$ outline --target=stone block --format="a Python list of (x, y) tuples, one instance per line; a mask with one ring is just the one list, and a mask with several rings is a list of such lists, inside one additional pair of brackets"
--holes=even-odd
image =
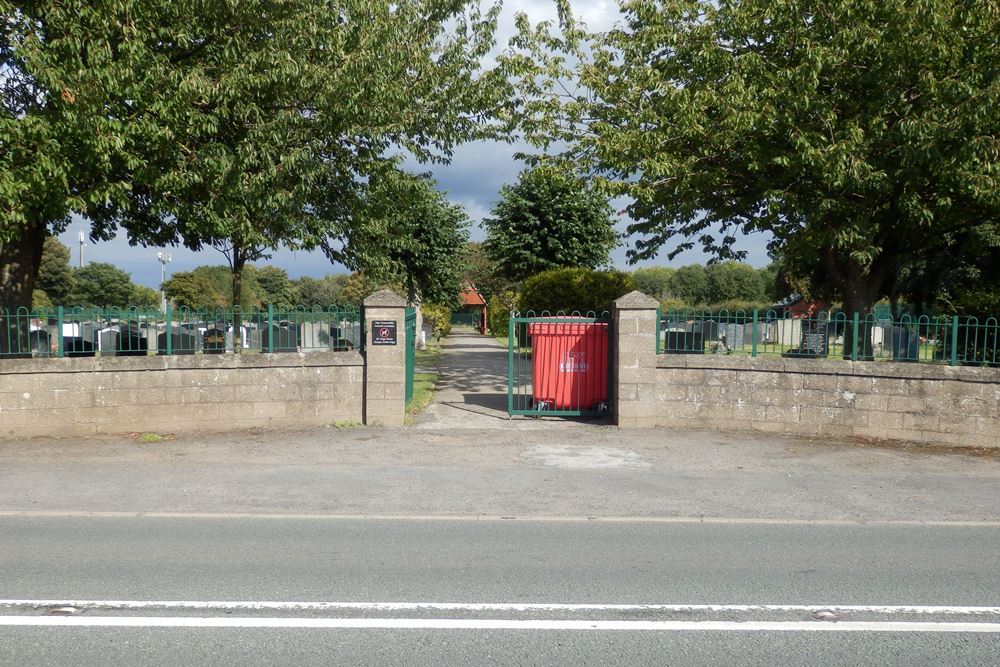
[(939, 421), (940, 417), (936, 414), (921, 414), (903, 413), (902, 418), (902, 426), (903, 430), (908, 430), (931, 431), (936, 432), (940, 430)]
[(661, 383), (656, 384), (656, 399), (659, 401), (674, 401), (685, 400), (687, 396), (687, 387), (680, 385), (672, 385)]
[(766, 417), (767, 421), (781, 423), (792, 423), (800, 421), (800, 410), (799, 406), (787, 406), (773, 405), (767, 406)]
[(918, 397), (895, 395), (889, 395), (887, 398), (887, 410), (891, 412), (914, 413), (923, 413), (929, 409), (932, 404), (926, 399)]

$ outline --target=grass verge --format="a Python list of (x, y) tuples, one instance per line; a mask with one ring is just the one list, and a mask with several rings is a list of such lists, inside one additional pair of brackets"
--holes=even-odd
[(435, 340), (429, 340), (425, 350), (415, 350), (415, 366), (417, 370), (414, 375), (414, 384), (413, 399), (407, 404), (405, 422), (411, 425), (415, 417), (429, 405), (433, 398), (436, 383), (439, 377), (438, 367), (443, 350), (440, 344)]

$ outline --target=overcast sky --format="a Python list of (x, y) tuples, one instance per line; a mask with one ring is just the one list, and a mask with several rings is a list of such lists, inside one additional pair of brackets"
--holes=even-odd
[[(415, 170), (431, 172), (451, 200), (464, 206), (473, 222), (472, 240), (482, 240), (483, 232), (477, 223), (490, 212), (502, 185), (515, 182), (523, 166), (513, 159), (519, 147), (491, 142), (476, 142), (459, 147), (449, 165), (412, 165)], [(135, 282), (155, 288), (159, 288), (161, 267), (155, 256), (159, 250), (169, 252), (173, 259), (167, 266), (167, 274), (190, 270), (200, 265), (226, 264), (224, 255), (211, 249), (196, 253), (183, 248), (152, 248), (130, 247), (123, 234), (111, 241), (92, 244), (86, 238), (83, 253), (84, 262), (96, 261), (112, 263), (130, 273)], [(317, 277), (346, 271), (342, 266), (331, 264), (322, 254), (279, 250), (266, 263), (285, 269), (293, 279), (305, 275)], [(533, 22), (555, 19), (554, 3), (550, 0), (513, 0), (505, 3), (497, 42), (504, 45), (512, 31), (514, 14), (519, 11), (527, 12)], [(602, 29), (611, 26), (618, 16), (616, 3), (597, 0), (573, 0), (573, 8), (591, 28)], [(737, 247), (748, 250), (748, 261), (755, 266), (762, 266), (768, 263), (763, 236), (740, 239)], [(77, 218), (59, 239), (71, 248), (74, 266), (79, 262), (79, 232), (89, 235), (89, 226)], [(704, 262), (706, 258), (699, 250), (689, 251), (670, 261), (665, 257), (670, 248), (664, 248), (660, 257), (641, 265), (681, 265)], [(627, 238), (624, 244), (613, 253), (613, 263), (620, 268), (627, 268), (625, 252), (629, 242)], [(628, 220), (621, 218), (618, 225), (622, 231)]]

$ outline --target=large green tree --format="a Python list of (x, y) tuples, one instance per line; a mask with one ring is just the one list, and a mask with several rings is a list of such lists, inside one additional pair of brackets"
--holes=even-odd
[(462, 257), (468, 237), (469, 218), (462, 207), (448, 201), (446, 196), (435, 188), (435, 182), (428, 176), (393, 170), (382, 173), (368, 185), (365, 195), (365, 206), (353, 223), (349, 243), (374, 249), (363, 256), (351, 256), (346, 260), (349, 267), (363, 271), (368, 279), (383, 283), (397, 281), (404, 285), (409, 303), (424, 301), (445, 305), (454, 305), (461, 287)]
[(295, 281), (298, 290), (301, 295), (301, 303), (307, 307), (319, 306), (326, 307), (334, 305), (340, 305), (342, 294), (349, 278), (349, 274), (331, 274), (319, 279), (308, 276), (303, 276)]
[[(7, 307), (29, 304), (45, 234), (62, 229), (74, 211), (92, 220), (92, 237), (107, 239), (123, 228), (132, 244), (215, 246), (228, 253), (237, 303), (240, 299), (242, 268), (279, 245), (310, 248), (331, 237), (345, 239), (353, 211), (361, 205), (358, 192), (373, 174), (392, 167), (402, 155), (446, 161), (455, 145), (468, 139), (498, 136), (501, 128), (490, 120), (508, 108), (508, 84), (503, 72), (484, 71), (480, 63), (491, 47), (498, 7), (481, 12), (477, 0), (247, 0), (124, 0), (112, 3), (77, 0), (0, 1), (0, 82), (4, 91), (0, 130), (0, 302)], [(338, 257), (376, 252), (381, 249), (339, 246)]]
[(521, 172), (517, 184), (504, 186), (489, 218), (483, 221), (487, 236), (483, 246), (487, 255), (510, 281), (519, 281), (548, 269), (568, 267), (595, 269), (609, 265), (611, 252), (620, 242), (611, 216), (612, 210), (606, 198), (583, 181), (550, 168), (542, 167)]
[(815, 275), (814, 288), (842, 301), (847, 311), (864, 311), (889, 291), (901, 261), (933, 253), (949, 238), (999, 217), (1000, 205), (1000, 5), (973, 0), (623, 0), (624, 22), (604, 34), (586, 35), (565, 16), (562, 35), (524, 31), (521, 44), (529, 49), (509, 59), (511, 67), (522, 75), (535, 120), (528, 128), (539, 143), (568, 142), (566, 154), (576, 169), (603, 175), (614, 193), (630, 196), (631, 233), (639, 237), (630, 253), (634, 259), (653, 257), (664, 244), (679, 252), (696, 244), (724, 259), (744, 255), (733, 247), (739, 233), (765, 232), (787, 271)]
[(74, 290), (74, 280), (72, 268), (70, 263), (71, 257), (70, 249), (53, 236), (48, 236), (44, 242), (39, 272), (34, 288), (44, 291), (54, 305), (67, 305), (69, 296)]
[(85, 266), (74, 270), (73, 291), (68, 297), (69, 303), (57, 304), (90, 307), (110, 308), (112, 307), (123, 308), (135, 305), (133, 299), (136, 295), (136, 286), (132, 283), (130, 274), (111, 264), (96, 262), (91, 262)]

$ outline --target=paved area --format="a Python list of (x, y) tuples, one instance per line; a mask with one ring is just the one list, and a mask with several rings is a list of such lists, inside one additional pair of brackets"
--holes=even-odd
[(454, 327), (451, 335), (443, 341), (443, 352), (438, 369), (440, 376), (433, 402), (414, 422), (415, 427), (421, 429), (493, 429), (516, 430), (564, 430), (606, 423), (599, 419), (584, 419), (574, 420), (559, 418), (508, 417), (507, 410), (508, 351), (505, 344), (494, 337), (481, 335), (467, 327)]

